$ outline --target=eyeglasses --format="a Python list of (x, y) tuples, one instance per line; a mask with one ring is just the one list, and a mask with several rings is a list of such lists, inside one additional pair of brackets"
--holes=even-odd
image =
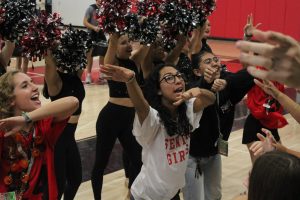
[(214, 56), (213, 58), (208, 58), (204, 60), (203, 61), (204, 64), (211, 64), (212, 62), (213, 61), (217, 63), (217, 61), (218, 63), (220, 59), (218, 57)]
[(184, 74), (183, 74), (179, 72), (175, 73), (177, 74), (169, 74), (165, 75), (159, 82), (161, 83), (164, 79), (166, 82), (167, 83), (172, 84), (176, 82), (176, 76), (180, 81), (184, 81), (185, 79)]

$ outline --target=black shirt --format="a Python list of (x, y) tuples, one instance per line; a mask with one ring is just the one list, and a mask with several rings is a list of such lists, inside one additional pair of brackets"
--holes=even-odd
[[(126, 83), (109, 80), (108, 81), (109, 91), (109, 95), (110, 97), (123, 98), (129, 98), (129, 95), (127, 90)], [(134, 61), (129, 59), (119, 59), (118, 57), (118, 65), (126, 68), (131, 70), (135, 72), (137, 81), (140, 85), (143, 84), (143, 80), (141, 80), (143, 76), (142, 77), (141, 72), (139, 72), (137, 67)]]
[[(202, 117), (200, 121), (200, 127), (194, 131), (191, 135), (190, 155), (194, 157), (205, 157), (212, 156), (217, 154), (217, 140), (219, 136), (219, 126), (221, 132), (223, 135), (223, 139), (228, 140), (232, 128), (234, 117), (235, 105), (239, 102), (252, 87), (254, 84), (253, 77), (244, 69), (236, 73), (232, 73), (223, 71), (221, 73), (221, 78), (226, 80), (227, 84), (226, 88), (218, 93), (218, 99), (215, 104), (208, 107), (204, 109)], [(202, 76), (198, 81), (194, 82), (193, 87), (198, 87), (207, 89), (211, 88), (212, 84), (208, 84)], [(220, 127), (218, 121), (218, 114), (220, 121)]]
[(74, 115), (78, 115), (81, 113), (82, 109), (82, 103), (85, 97), (85, 90), (82, 82), (80, 78), (74, 73), (63, 73), (58, 71), (58, 73), (62, 81), (62, 87), (60, 93), (55, 96), (50, 96), (51, 101), (52, 101), (65, 97), (69, 96), (73, 96), (77, 98), (79, 102), (79, 106), (77, 110), (72, 114)]

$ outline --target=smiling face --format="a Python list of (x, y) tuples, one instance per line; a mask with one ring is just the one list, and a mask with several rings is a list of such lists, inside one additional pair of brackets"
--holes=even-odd
[(160, 80), (159, 78), (160, 84), (160, 88), (159, 92), (162, 96), (162, 104), (166, 105), (166, 106), (171, 104), (178, 100), (177, 98), (185, 91), (185, 83), (181, 75), (175, 68), (170, 66), (165, 66), (167, 67), (163, 67), (160, 71)]
[(38, 108), (40, 108), (41, 104), (41, 102), (39, 99), (39, 94), (38, 87), (33, 83), (31, 78), (30, 77), (23, 73), (18, 73), (14, 75), (13, 79), (14, 89), (13, 94), (14, 92), (14, 99), (12, 103), (14, 107), (14, 111), (15, 115), (20, 115), (22, 111), (26, 112), (30, 112)]
[(124, 59), (128, 59), (131, 55), (132, 50), (132, 46), (127, 35), (122, 35), (118, 40), (117, 54), (118, 58)]

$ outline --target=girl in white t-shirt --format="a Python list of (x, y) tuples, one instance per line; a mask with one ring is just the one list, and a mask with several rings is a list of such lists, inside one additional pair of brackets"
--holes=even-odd
[(110, 65), (106, 65), (100, 69), (107, 76), (106, 79), (116, 81), (125, 82), (131, 100), (136, 110), (136, 114), (133, 129), (133, 133), (140, 145), (143, 147), (142, 156), (143, 165), (141, 171), (131, 187), (132, 200), (170, 200), (185, 183), (184, 176), (186, 169), (189, 151), (190, 138), (189, 134), (199, 126), (199, 122), (202, 114), (202, 110), (207, 106), (213, 104), (215, 97), (213, 93), (204, 89), (194, 88), (185, 92), (185, 83), (182, 74), (177, 71), (175, 67), (168, 65), (162, 65), (155, 68), (149, 77), (145, 84), (145, 98), (136, 80), (134, 72), (128, 69), (122, 67)]

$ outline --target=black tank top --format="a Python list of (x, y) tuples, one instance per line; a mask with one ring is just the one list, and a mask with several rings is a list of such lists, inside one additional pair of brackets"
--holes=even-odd
[(68, 73), (68, 74), (57, 71), (62, 81), (62, 86), (61, 90), (58, 95), (54, 96), (50, 96), (51, 101), (52, 101), (65, 97), (69, 96), (73, 96), (77, 98), (79, 102), (79, 106), (77, 110), (73, 113), (73, 115), (77, 115), (81, 114), (82, 110), (82, 103), (85, 97), (85, 90), (82, 82), (78, 76), (77, 75), (77, 74)]
[[(122, 82), (120, 82), (108, 80), (109, 94), (110, 97), (123, 98), (129, 98), (129, 97), (127, 89), (126, 84)], [(142, 72), (139, 72), (137, 67), (134, 61), (129, 59), (121, 59), (117, 58), (119, 66), (124, 67), (131, 70), (135, 72), (136, 76), (136, 79), (139, 85), (143, 84), (143, 79), (141, 73)]]

